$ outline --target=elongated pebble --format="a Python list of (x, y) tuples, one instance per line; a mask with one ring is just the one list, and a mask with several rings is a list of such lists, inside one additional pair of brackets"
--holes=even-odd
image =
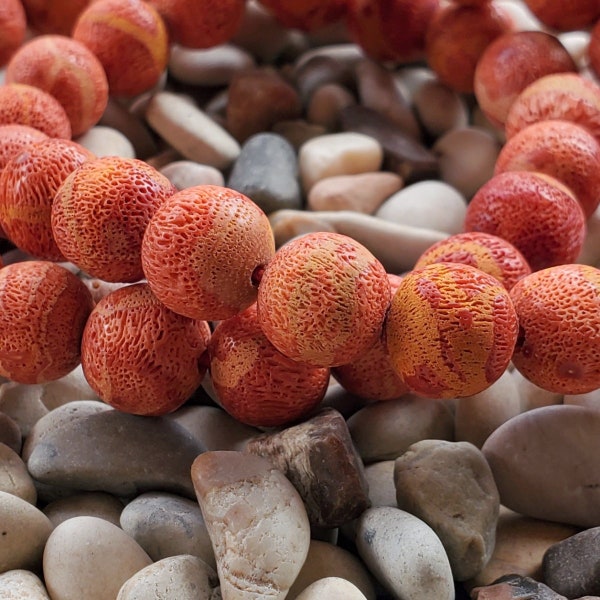
[(306, 588), (297, 598), (297, 600), (336, 600), (340, 598), (347, 600), (366, 600), (364, 594), (352, 583), (344, 579), (336, 577), (329, 577), (318, 580)]
[(92, 152), (98, 157), (109, 156), (120, 156), (126, 158), (136, 158), (136, 152), (132, 143), (123, 133), (116, 129), (105, 125), (96, 125), (74, 140)]
[(234, 73), (255, 66), (255, 60), (249, 52), (235, 45), (226, 43), (207, 49), (186, 48), (175, 44), (171, 49), (168, 69), (171, 76), (181, 82), (196, 86), (223, 86), (229, 83)]
[(0, 596), (5, 600), (50, 600), (45, 587), (41, 580), (36, 574), (30, 571), (22, 569), (15, 569), (0, 574)]
[(198, 163), (190, 160), (177, 160), (167, 164), (158, 170), (167, 177), (175, 187), (179, 190), (200, 185), (213, 185), (224, 186), (224, 175), (215, 167)]
[(30, 503), (35, 506), (37, 499), (37, 493), (34, 482), (29, 473), (25, 464), (19, 455), (11, 448), (4, 443), (0, 443), (0, 490), (14, 495)]
[(114, 600), (123, 584), (137, 572), (153, 562), (137, 543), (120, 528), (104, 519), (88, 516), (79, 516), (66, 520), (55, 528), (47, 541), (43, 555), (43, 575), (49, 594), (53, 600)]
[(381, 584), (397, 598), (418, 598), (422, 600), (454, 600), (455, 592), (450, 563), (440, 539), (424, 521), (398, 508), (392, 507), (377, 507), (366, 510), (358, 521), (356, 542), (358, 553)]
[(124, 506), (123, 502), (114, 495), (103, 492), (92, 491), (76, 493), (63, 498), (56, 499), (46, 504), (43, 509), (44, 514), (51, 520), (54, 527), (71, 518), (79, 516), (92, 516), (104, 519), (118, 526), (120, 525), (120, 516)]
[(186, 98), (171, 92), (162, 91), (155, 94), (150, 101), (146, 109), (146, 118), (151, 127), (166, 141), (186, 158), (199, 163), (207, 164), (219, 169), (226, 169), (237, 158), (240, 152), (240, 147), (237, 141), (222, 127)]
[(383, 151), (378, 141), (371, 137), (360, 133), (347, 132), (329, 134), (314, 138), (304, 143), (300, 149), (298, 159), (300, 175), (305, 192), (309, 191), (316, 182), (322, 179), (336, 175), (346, 175), (378, 171), (382, 165)]
[(210, 451), (199, 455), (193, 463), (191, 471), (196, 493), (214, 549), (222, 594), (227, 600), (249, 600), (267, 596), (273, 600), (285, 598), (306, 559), (310, 540), (310, 527), (305, 508), (298, 493), (286, 477), (266, 459), (233, 451)]

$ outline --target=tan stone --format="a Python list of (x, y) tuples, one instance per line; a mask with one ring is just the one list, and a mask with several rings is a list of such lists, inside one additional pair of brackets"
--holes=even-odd
[(60, 498), (48, 503), (43, 509), (44, 514), (52, 521), (54, 527), (71, 518), (78, 516), (92, 516), (104, 519), (118, 526), (120, 525), (119, 518), (124, 506), (122, 501), (113, 495), (103, 492), (81, 492), (64, 498)]
[(19, 569), (8, 571), (0, 575), (0, 597), (4, 600), (50, 600), (44, 585), (37, 575), (30, 571)]
[(352, 583), (344, 579), (336, 577), (328, 577), (319, 580), (308, 586), (297, 598), (297, 600), (337, 600), (341, 598), (345, 600), (367, 600), (363, 593)]
[(35, 506), (37, 499), (37, 492), (33, 480), (28, 472), (25, 464), (19, 455), (7, 445), (0, 443), (0, 490), (17, 496)]

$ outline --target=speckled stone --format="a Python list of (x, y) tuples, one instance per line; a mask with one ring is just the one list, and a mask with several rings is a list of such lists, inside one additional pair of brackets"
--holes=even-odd
[(50, 600), (44, 585), (38, 576), (33, 572), (21, 569), (16, 569), (0, 574), (0, 597), (4, 600)]
[(302, 207), (302, 195), (298, 175), (298, 167), (296, 153), (291, 144), (282, 136), (275, 133), (266, 132), (253, 135), (243, 144), (240, 155), (235, 162), (227, 182), (227, 186), (242, 193), (250, 198), (267, 214), (279, 209), (297, 209)]

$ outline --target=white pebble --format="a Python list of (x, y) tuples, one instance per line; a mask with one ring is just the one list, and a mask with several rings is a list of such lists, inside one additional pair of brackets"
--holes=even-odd
[(135, 158), (136, 154), (134, 146), (124, 134), (114, 128), (102, 125), (97, 125), (88, 130), (87, 132), (75, 139), (75, 141), (92, 152), (98, 157), (109, 156), (119, 156), (125, 158)]

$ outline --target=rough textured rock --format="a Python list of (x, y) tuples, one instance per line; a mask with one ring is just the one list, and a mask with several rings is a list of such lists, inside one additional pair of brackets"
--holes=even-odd
[(468, 442), (450, 442), (438, 440), (424, 440), (414, 444), (395, 461), (394, 477), (398, 507), (423, 520), (434, 530), (442, 542), (451, 564), (454, 580), (463, 581), (474, 576), (487, 564), (494, 548), (496, 528), (499, 512), (499, 495), (488, 464), (480, 450)]
[(598, 441), (600, 437), (600, 412), (586, 407), (567, 405), (553, 405), (527, 411), (504, 423), (486, 440), (482, 450), (491, 467), (499, 491), (502, 504), (524, 515), (588, 528), (600, 525), (600, 463), (596, 460)]
[(555, 591), (569, 598), (587, 595), (600, 595), (600, 527), (593, 527), (572, 536), (549, 547), (544, 555), (542, 565), (543, 581)]
[(4, 443), (0, 443), (0, 490), (17, 496), (35, 506), (37, 499), (37, 492), (33, 481), (22, 459), (16, 452)]
[(214, 549), (222, 595), (226, 600), (251, 599), (266, 596), (275, 600), (285, 598), (306, 559), (310, 540), (310, 527), (305, 508), (298, 493), (286, 477), (265, 458), (233, 451), (208, 451), (197, 457), (192, 466), (192, 476), (196, 493)]
[(0, 597), (4, 600), (50, 600), (44, 585), (37, 575), (30, 571), (20, 569), (16, 569), (0, 574)]
[(455, 593), (450, 564), (441, 542), (437, 535), (426, 523), (409, 513), (394, 507), (368, 508), (358, 520), (356, 544), (358, 553), (381, 584), (397, 598), (418, 598), (422, 600), (454, 600)]
[(303, 500), (311, 525), (319, 527), (337, 527), (357, 517), (369, 506), (368, 487), (362, 462), (355, 449), (344, 418), (335, 409), (325, 409), (310, 419), (280, 431), (253, 439), (246, 446), (246, 451), (267, 458), (291, 481)]
[(83, 492), (68, 496), (64, 498), (60, 498), (48, 503), (43, 509), (44, 514), (50, 519), (54, 527), (71, 518), (78, 516), (92, 516), (104, 519), (118, 526), (120, 524), (119, 519), (124, 506), (122, 501), (113, 495), (103, 492)]

